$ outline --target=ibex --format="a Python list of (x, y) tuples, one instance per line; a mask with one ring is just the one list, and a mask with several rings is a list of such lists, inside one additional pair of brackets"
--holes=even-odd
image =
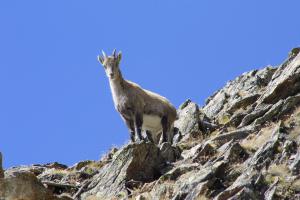
[[(98, 60), (103, 66), (109, 81), (115, 108), (120, 114), (129, 129), (131, 141), (135, 142), (136, 135), (139, 142), (146, 139), (142, 135), (142, 131), (145, 131), (149, 140), (157, 144), (161, 142), (168, 142), (172, 143), (173, 135), (173, 126), (177, 116), (176, 108), (164, 97), (150, 91), (143, 89), (138, 85), (130, 81), (123, 79), (119, 66), (122, 55), (121, 52), (117, 53), (115, 49), (111, 56), (107, 56), (102, 50), (102, 56), (98, 56)], [(160, 135), (162, 135), (162, 139), (160, 140)]]

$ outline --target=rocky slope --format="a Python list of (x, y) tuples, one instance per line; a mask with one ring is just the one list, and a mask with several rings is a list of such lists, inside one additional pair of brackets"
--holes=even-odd
[(300, 199), (300, 68), (300, 48), (295, 48), (290, 52), (287, 60), (278, 67), (267, 67), (260, 70), (254, 70), (243, 74), (232, 81), (228, 82), (224, 88), (218, 91), (208, 99), (205, 106), (201, 108), (195, 103), (189, 100), (183, 103), (178, 110), (179, 118), (176, 122), (177, 133), (173, 145), (166, 143), (159, 146), (146, 142), (126, 145), (119, 149), (114, 148), (104, 157), (98, 161), (82, 161), (71, 167), (56, 163), (17, 167), (3, 171), (0, 166), (0, 199), (11, 200), (56, 200), (83, 199), (87, 200), (110, 199), (137, 199), (141, 200), (160, 199), (188, 200), (195, 199), (213, 199), (217, 200), (232, 199)]

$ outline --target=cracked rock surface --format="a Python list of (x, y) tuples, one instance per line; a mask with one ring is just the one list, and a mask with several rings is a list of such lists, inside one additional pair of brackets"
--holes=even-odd
[(95, 161), (91, 160), (79, 162), (72, 166), (67, 166), (59, 163), (37, 164), (29, 166), (22, 166), (6, 169), (2, 169), (2, 156), (0, 152), (0, 199), (11, 200), (64, 200), (75, 199), (80, 200), (125, 199), (148, 200), (160, 200), (171, 199), (176, 200), (211, 199), (219, 200), (234, 199), (300, 199), (300, 59), (299, 48), (294, 48), (289, 54), (288, 58), (280, 65), (276, 67), (268, 66), (264, 68), (247, 72), (229, 82), (221, 89), (208, 98), (205, 105), (201, 107), (195, 102), (188, 100), (181, 105), (177, 111), (178, 119), (175, 123), (176, 132), (173, 144), (165, 143), (158, 145), (147, 142), (127, 144), (119, 148), (113, 148), (102, 159)]

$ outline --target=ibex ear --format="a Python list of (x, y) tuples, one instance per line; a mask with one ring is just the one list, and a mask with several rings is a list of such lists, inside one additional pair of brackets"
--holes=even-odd
[(119, 63), (122, 57), (122, 52), (120, 51), (117, 56), (118, 61)]
[(103, 57), (99, 55), (98, 54), (97, 58), (99, 62), (103, 65), (104, 59), (104, 57)]

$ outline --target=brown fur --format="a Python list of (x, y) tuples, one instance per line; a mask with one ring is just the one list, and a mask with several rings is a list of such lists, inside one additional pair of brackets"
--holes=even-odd
[[(137, 84), (127, 80), (123, 79), (121, 72), (119, 68), (119, 64), (121, 59), (121, 52), (117, 56), (114, 50), (113, 56), (107, 56), (103, 53), (103, 57), (99, 56), (98, 59), (105, 69), (106, 73), (109, 78), (112, 93), (115, 106), (117, 110), (121, 115), (127, 126), (131, 134), (131, 140), (134, 142), (135, 135), (137, 135), (139, 139), (143, 139), (141, 136), (141, 128), (143, 124), (143, 115), (157, 116), (161, 119), (162, 133), (163, 137), (162, 141), (164, 142), (167, 140), (172, 143), (173, 131), (173, 125), (177, 115), (174, 107), (166, 98), (159, 95), (153, 92), (143, 89)], [(157, 137), (155, 140), (156, 144), (158, 142)], [(151, 135), (155, 138), (156, 136)]]

